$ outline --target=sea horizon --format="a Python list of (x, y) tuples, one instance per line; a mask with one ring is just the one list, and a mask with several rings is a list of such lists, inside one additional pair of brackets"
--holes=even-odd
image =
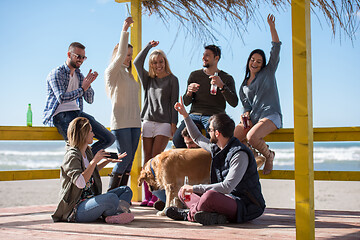
[[(65, 141), (0, 141), (0, 171), (13, 170), (24, 170), (47, 169), (58, 169), (62, 163), (65, 152)], [(360, 171), (360, 142), (314, 142), (314, 170), (321, 171)], [(274, 170), (294, 170), (294, 143), (290, 142), (269, 142), (269, 146), (276, 154), (274, 162)], [(110, 147), (106, 151), (117, 152), (115, 144)], [(166, 150), (173, 148), (171, 140), (167, 146)], [(114, 166), (114, 164), (109, 164), (108, 167)]]

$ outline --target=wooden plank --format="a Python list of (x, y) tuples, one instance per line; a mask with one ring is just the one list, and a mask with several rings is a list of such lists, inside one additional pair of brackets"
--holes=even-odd
[[(133, 53), (135, 57), (141, 50), (142, 46), (142, 17), (141, 4), (141, 0), (131, 0), (131, 14), (133, 18), (134, 22), (131, 28), (131, 42), (133, 46)], [(142, 142), (140, 137), (137, 151), (136, 151), (131, 172), (131, 182), (130, 186), (133, 191), (133, 201), (142, 201), (142, 188), (138, 187), (137, 179), (138, 179), (142, 166)], [(141, 86), (141, 82), (139, 78), (135, 68), (133, 66), (132, 72), (135, 79)], [(141, 95), (141, 87), (139, 93), (139, 97), (140, 109), (141, 107), (142, 98)]]
[[(62, 136), (60, 135), (55, 127), (36, 127), (14, 126), (0, 126), (0, 140), (63, 140)], [(314, 128), (313, 134), (314, 136), (314, 141), (320, 142), (321, 141), (360, 141), (360, 127), (355, 126), (353, 127), (344, 127), (322, 128)], [(294, 142), (294, 132), (293, 128), (284, 128), (283, 129), (279, 129), (264, 138), (268, 142)]]
[[(60, 177), (60, 169), (43, 169), (41, 170), (24, 170), (4, 171), (0, 171), (0, 181), (26, 180), (47, 179), (56, 179)], [(335, 181), (360, 181), (360, 171), (314, 171), (314, 180)], [(274, 170), (268, 175), (263, 175), (261, 170), (259, 170), (259, 175), (261, 179), (275, 179), (290, 180), (294, 180), (294, 170)], [(113, 168), (105, 168), (100, 171), (100, 176), (108, 176), (111, 172)], [(137, 176), (131, 175), (133, 177), (134, 183), (137, 183)], [(137, 188), (137, 184), (135, 187)]]

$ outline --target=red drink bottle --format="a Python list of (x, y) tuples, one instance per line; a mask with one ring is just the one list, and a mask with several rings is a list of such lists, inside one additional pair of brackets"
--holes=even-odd
[[(190, 197), (191, 193), (187, 192), (185, 192), (184, 195), (184, 200), (185, 202), (189, 202), (191, 199), (191, 195)], [(184, 185), (189, 185), (189, 183), (188, 176), (185, 176), (184, 181)]]
[[(211, 84), (210, 90), (210, 94), (212, 95), (216, 95), (217, 93), (217, 85), (215, 84)], [(214, 76), (218, 76), (218, 73), (216, 72), (215, 71)]]
[(244, 126), (244, 128), (248, 128), (248, 116), (244, 115), (242, 117), (242, 122)]

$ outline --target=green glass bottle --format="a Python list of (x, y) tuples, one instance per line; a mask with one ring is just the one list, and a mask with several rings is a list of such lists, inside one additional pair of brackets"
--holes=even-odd
[(32, 127), (32, 115), (31, 104), (28, 104), (27, 117), (27, 125), (28, 127)]

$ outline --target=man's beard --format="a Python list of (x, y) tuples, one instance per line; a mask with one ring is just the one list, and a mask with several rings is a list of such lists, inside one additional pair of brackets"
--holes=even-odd
[(208, 64), (204, 64), (203, 67), (208, 68), (211, 66)]
[(70, 59), (70, 63), (71, 67), (76, 68), (76, 69), (80, 67), (78, 66), (77, 66), (75, 62), (71, 60)]
[(210, 142), (216, 144), (218, 142), (218, 138), (215, 136), (211, 136), (210, 138)]

